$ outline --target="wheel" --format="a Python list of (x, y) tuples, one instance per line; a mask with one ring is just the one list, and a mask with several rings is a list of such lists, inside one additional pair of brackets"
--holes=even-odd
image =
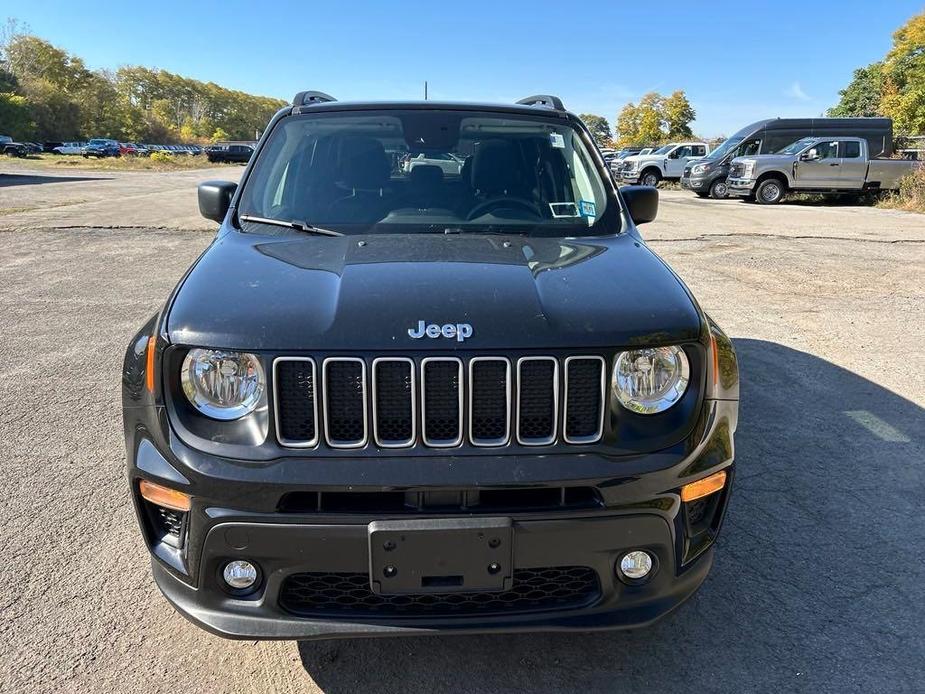
[(728, 187), (725, 178), (721, 178), (714, 181), (711, 185), (709, 191), (709, 196), (714, 199), (726, 199), (728, 196)]
[(660, 173), (654, 169), (649, 169), (644, 171), (640, 180), (641, 185), (652, 187), (657, 187), (661, 177)]
[(784, 184), (778, 179), (774, 178), (770, 178), (760, 182), (755, 192), (755, 196), (758, 203), (767, 205), (779, 203), (783, 199), (785, 192)]

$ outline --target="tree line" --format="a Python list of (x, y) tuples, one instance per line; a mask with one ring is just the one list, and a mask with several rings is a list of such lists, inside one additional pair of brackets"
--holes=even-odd
[(631, 102), (625, 105), (617, 116), (616, 123), (616, 134), (612, 133), (607, 119), (601, 116), (592, 114), (583, 114), (579, 116), (587, 126), (599, 147), (624, 147), (636, 145), (656, 145), (678, 140), (691, 139), (693, 135), (690, 125), (695, 118), (696, 113), (683, 90), (677, 90), (667, 96), (654, 92), (647, 93), (636, 103)]
[(893, 34), (892, 46), (883, 59), (855, 70), (852, 81), (840, 91), (840, 102), (826, 113), (833, 117), (861, 117), (884, 116), (892, 118), (896, 133), (900, 135), (919, 135), (925, 133), (925, 12), (913, 17)]
[(137, 66), (125, 66), (113, 71), (88, 69), (83, 60), (36, 36), (16, 31), (15, 25), (7, 29), (0, 42), (0, 131), (19, 140), (56, 141), (84, 140), (93, 137), (106, 137), (124, 141), (161, 142), (169, 143), (213, 140), (250, 140), (286, 102), (228, 89), (211, 82), (202, 82), (165, 71)]

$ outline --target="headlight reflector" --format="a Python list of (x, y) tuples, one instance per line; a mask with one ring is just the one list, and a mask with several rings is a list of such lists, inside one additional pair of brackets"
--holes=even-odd
[(692, 167), (691, 174), (694, 175), (705, 173), (711, 168), (711, 164), (697, 164)]
[(689, 361), (683, 350), (676, 346), (632, 350), (620, 353), (617, 358), (613, 370), (611, 386), (614, 398), (625, 408), (640, 414), (655, 414), (665, 411), (681, 399), (687, 388), (690, 377)]
[(257, 408), (264, 396), (266, 385), (266, 377), (262, 364), (255, 354), (220, 350), (192, 349), (184, 359), (181, 370), (181, 385), (186, 396), (192, 405), (206, 416), (220, 420), (233, 420), (245, 416)]

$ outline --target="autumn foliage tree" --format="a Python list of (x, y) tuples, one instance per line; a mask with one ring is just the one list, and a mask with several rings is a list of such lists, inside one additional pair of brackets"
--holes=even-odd
[(627, 103), (617, 116), (617, 144), (622, 147), (634, 145), (653, 145), (673, 140), (690, 138), (692, 134), (690, 125), (696, 115), (683, 90), (677, 90), (667, 97), (655, 92), (646, 93), (637, 104)]
[(612, 134), (610, 126), (606, 118), (598, 115), (590, 114), (580, 114), (579, 117), (584, 123), (588, 129), (598, 147), (604, 148), (612, 146)]
[(228, 139), (251, 139), (285, 103), (281, 100), (257, 96), (188, 78), (165, 71), (132, 66), (119, 68), (116, 72), (88, 69), (82, 60), (35, 36), (8, 29), (0, 38), (0, 85), (5, 86), (3, 112), (27, 114), (5, 128), (18, 138), (42, 140), (69, 140), (93, 137), (110, 137), (121, 140), (160, 141), (206, 141), (219, 132)]
[(841, 91), (839, 103), (828, 111), (829, 116), (886, 116), (892, 118), (897, 132), (908, 135), (925, 134), (925, 12), (913, 17), (893, 34), (893, 45), (883, 60), (855, 70), (852, 81)]

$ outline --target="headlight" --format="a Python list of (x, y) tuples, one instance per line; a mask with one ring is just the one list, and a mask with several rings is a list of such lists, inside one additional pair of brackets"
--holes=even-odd
[(753, 160), (748, 160), (741, 162), (744, 165), (742, 175), (743, 178), (751, 178), (754, 171), (756, 162)]
[(257, 355), (219, 350), (193, 349), (185, 357), (181, 370), (181, 382), (183, 391), (192, 405), (206, 416), (220, 420), (233, 420), (244, 416), (255, 410), (262, 400), (266, 389), (266, 378), (264, 370)]
[(697, 164), (692, 167), (691, 174), (694, 175), (705, 173), (710, 170), (710, 164)]
[(618, 355), (613, 371), (611, 386), (613, 396), (623, 407), (639, 414), (653, 414), (665, 411), (681, 399), (689, 383), (690, 371), (688, 359), (681, 347), (669, 346), (634, 350), (623, 352)]
[(638, 165), (638, 162), (632, 161), (630, 162), (626, 162), (624, 165), (625, 169), (629, 171), (632, 171), (636, 169)]

